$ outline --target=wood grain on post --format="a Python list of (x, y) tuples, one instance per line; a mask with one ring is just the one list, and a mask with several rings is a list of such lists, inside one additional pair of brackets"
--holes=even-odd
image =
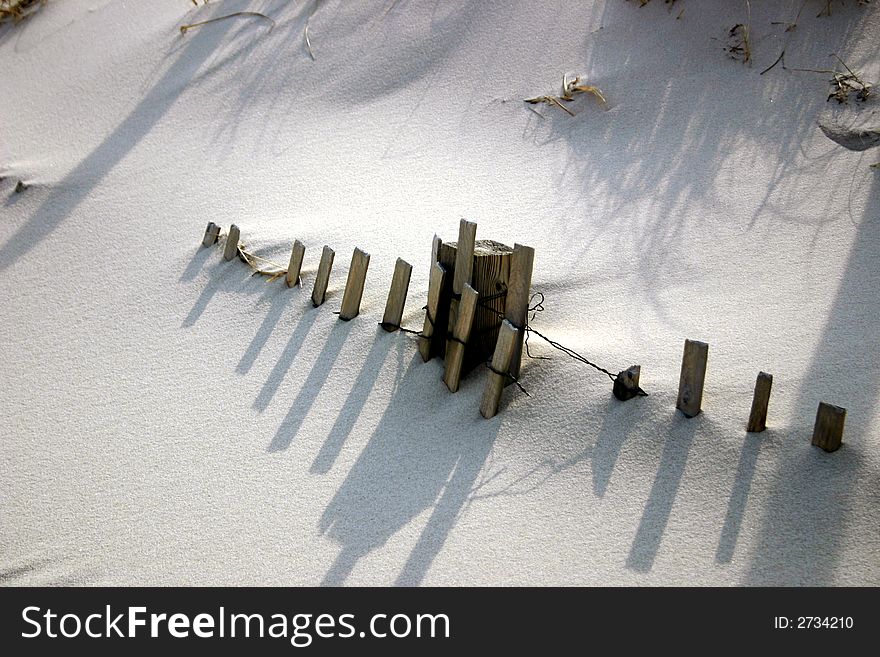
[(312, 296), (312, 303), (316, 308), (324, 303), (330, 275), (334, 259), (335, 253), (330, 247), (325, 245), (323, 249), (314, 285)]
[(412, 271), (412, 266), (398, 257), (396, 263), (381, 325), (387, 332), (395, 331), (400, 327)]
[(707, 362), (708, 350), (708, 344), (703, 342), (686, 340), (682, 362), (678, 397), (676, 407), (687, 417), (692, 418), (700, 413)]
[(432, 242), (431, 267), (434, 263), (439, 262), (439, 257), (440, 249), (442, 245), (442, 240), (436, 233), (433, 237)]
[(840, 448), (842, 442), (844, 426), (846, 415), (846, 409), (820, 401), (817, 412), (812, 440), (812, 445), (819, 447), (828, 452), (833, 452)]
[(448, 346), (446, 351), (444, 381), (451, 392), (457, 392), (459, 387), (465, 350), (465, 345), (469, 342), (479, 295), (470, 285), (466, 284), (463, 290), (455, 327), (452, 334), (453, 339), (448, 341)]
[(773, 378), (771, 374), (760, 372), (757, 377), (749, 419), (747, 425), (747, 432), (761, 432), (765, 430), (768, 407)]
[(339, 316), (341, 320), (349, 321), (358, 315), (364, 289), (366, 276), (371, 255), (356, 247), (353, 254), (344, 292)]
[(491, 363), (491, 367), (482, 399), (480, 409), (482, 416), (487, 419), (493, 417), (497, 414), (502, 392), (509, 377), (504, 374), (508, 372), (517, 338), (520, 331), (507, 320), (502, 320), (499, 336)]
[(230, 228), (224, 250), (224, 260), (229, 261), (236, 257), (238, 252), (238, 244), (240, 236), (240, 231), (236, 224), (232, 224)]
[(207, 225), (202, 244), (206, 247), (211, 246), (217, 242), (220, 230), (220, 226), (211, 221)]
[(292, 287), (298, 284), (305, 251), (305, 246), (297, 239), (293, 244), (287, 272), (285, 276), (285, 280), (288, 287)]
[(432, 356), (432, 339), (434, 332), (434, 325), (438, 312), (441, 291), (444, 285), (445, 277), (445, 270), (441, 264), (434, 262), (431, 268), (429, 280), (428, 299), (425, 319), (422, 332), (419, 341), (419, 350), (424, 362), (430, 360)]
[(522, 331), (518, 337), (511, 363), (510, 373), (515, 377), (519, 377), (522, 357), (522, 348), (527, 320), (528, 308), (534, 259), (534, 248), (515, 243), (512, 256), (507, 296), (505, 307), (505, 318)]
[[(456, 245), (456, 255), (453, 274), (452, 295), (449, 305), (449, 312), (447, 326), (449, 335), (453, 332), (456, 324), (459, 301), (465, 285), (471, 284), (473, 271), (473, 266), (476, 231), (477, 227), (476, 223), (461, 219), (460, 224), (458, 241)], [(450, 347), (453, 341), (447, 341), (446, 350)]]

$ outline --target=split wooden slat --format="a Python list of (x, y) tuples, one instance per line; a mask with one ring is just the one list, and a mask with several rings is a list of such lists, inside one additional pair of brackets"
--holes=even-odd
[(503, 320), (499, 332), (499, 336), (491, 363), (491, 367), (482, 399), (480, 409), (482, 416), (487, 419), (495, 416), (498, 411), (502, 392), (509, 377), (505, 375), (509, 370), (517, 339), (521, 331), (514, 327), (508, 320)]
[(686, 340), (683, 354), (677, 403), (676, 407), (687, 417), (692, 418), (700, 413), (707, 362), (708, 350), (708, 344), (703, 342)]
[(330, 247), (325, 245), (323, 249), (314, 285), (312, 296), (312, 303), (316, 308), (324, 303), (330, 275), (334, 259), (335, 253)]
[(220, 231), (220, 226), (211, 221), (207, 225), (202, 244), (206, 247), (211, 246), (217, 242)]
[(358, 248), (354, 248), (339, 316), (341, 320), (349, 321), (358, 315), (364, 289), (366, 276), (370, 259), (370, 254)]
[(768, 407), (773, 378), (771, 374), (760, 372), (757, 377), (749, 419), (747, 425), (747, 432), (761, 432), (765, 430)]
[(240, 231), (236, 224), (231, 224), (224, 250), (224, 260), (229, 261), (236, 257), (238, 252), (238, 246), (240, 235)]
[(287, 272), (285, 276), (285, 280), (288, 287), (292, 287), (300, 283), (300, 274), (305, 252), (305, 246), (297, 239), (293, 244)]
[(445, 358), (445, 368), (444, 381), (451, 392), (456, 392), (459, 388), (465, 349), (465, 345), (469, 342), (479, 295), (470, 285), (466, 284), (463, 290), (455, 327), (452, 334), (453, 339), (449, 340)]
[[(463, 219), (460, 222), (458, 241), (456, 245), (456, 257), (454, 266), (452, 286), (452, 297), (449, 304), (449, 312), (447, 324), (447, 334), (454, 331), (461, 294), (466, 284), (471, 284), (472, 280), (474, 253), (477, 224)], [(450, 347), (452, 341), (447, 341), (446, 350)]]
[(396, 331), (400, 327), (412, 271), (412, 266), (399, 257), (396, 263), (381, 325), (387, 332)]
[(434, 331), (434, 323), (437, 316), (441, 291), (443, 287), (445, 278), (445, 270), (439, 263), (434, 262), (431, 268), (429, 280), (428, 299), (425, 319), (422, 332), (419, 342), (419, 350), (424, 362), (430, 360), (432, 356), (432, 338)]
[(817, 412), (812, 439), (812, 445), (819, 447), (828, 452), (833, 452), (840, 448), (842, 442), (844, 426), (846, 415), (846, 409), (820, 401)]
[(514, 377), (519, 377), (521, 364), (523, 341), (527, 322), (528, 308), (534, 259), (534, 248), (515, 243), (511, 261), (511, 265), (505, 309), (505, 318), (518, 328), (522, 329), (516, 343), (512, 360), (510, 372)]

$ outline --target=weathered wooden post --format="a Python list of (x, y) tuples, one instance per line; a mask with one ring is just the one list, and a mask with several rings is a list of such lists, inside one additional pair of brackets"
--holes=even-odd
[(212, 222), (208, 222), (202, 243), (204, 247), (209, 247), (216, 243), (219, 237), (220, 230), (220, 226), (211, 221)]
[(520, 330), (516, 342), (510, 368), (510, 373), (514, 378), (518, 378), (520, 373), (523, 343), (527, 321), (528, 309), (535, 250), (531, 247), (515, 244), (511, 258), (509, 282), (505, 308), (505, 318)]
[[(448, 328), (448, 335), (453, 334), (456, 324), (459, 304), (465, 285), (470, 285), (473, 271), (474, 248), (477, 224), (461, 218), (453, 272), (452, 293), (449, 305)], [(447, 350), (453, 344), (452, 340), (447, 340)]]
[(812, 440), (812, 445), (819, 447), (828, 452), (833, 452), (840, 448), (842, 442), (844, 425), (846, 416), (846, 409), (820, 401), (817, 412)]
[(341, 320), (349, 321), (358, 315), (364, 289), (366, 275), (371, 255), (356, 247), (353, 253), (339, 316)]
[(480, 410), (483, 417), (489, 419), (497, 414), (502, 392), (509, 378), (508, 373), (515, 347), (519, 331), (507, 320), (503, 320), (500, 327), (498, 339), (491, 363), (490, 370), (481, 403)]
[(639, 385), (640, 373), (640, 365), (633, 365), (627, 369), (619, 372), (614, 381), (613, 388), (613, 393), (616, 398), (622, 401), (628, 400), (639, 395), (641, 392)]
[(773, 378), (771, 374), (766, 373), (762, 371), (758, 374), (754, 390), (754, 394), (749, 419), (747, 425), (747, 432), (761, 432), (765, 430), (768, 407)]
[(305, 246), (297, 238), (292, 247), (291, 254), (285, 280), (288, 287), (292, 287), (298, 284), (305, 251)]
[(396, 263), (381, 325), (387, 332), (395, 331), (400, 328), (403, 313), (412, 271), (412, 266), (398, 257)]
[(325, 245), (323, 249), (314, 285), (312, 296), (312, 302), (315, 307), (322, 305), (325, 301), (326, 293), (335, 253), (330, 247)]
[(470, 337), (479, 294), (468, 284), (464, 285), (455, 326), (448, 343), (445, 359), (445, 366), (444, 381), (451, 392), (457, 392), (459, 387), (465, 348)]
[(232, 224), (230, 228), (224, 250), (223, 258), (228, 262), (238, 255), (238, 244), (240, 236), (240, 231), (236, 224)]
[(708, 354), (708, 344), (703, 342), (689, 340), (685, 340), (685, 344), (681, 370), (678, 397), (676, 407), (687, 417), (692, 418), (701, 412), (701, 406)]
[(445, 270), (439, 262), (433, 262), (430, 273), (427, 308), (422, 333), (419, 340), (419, 349), (422, 359), (426, 362), (434, 356), (434, 331), (439, 311), (439, 304), (442, 290), (446, 279)]

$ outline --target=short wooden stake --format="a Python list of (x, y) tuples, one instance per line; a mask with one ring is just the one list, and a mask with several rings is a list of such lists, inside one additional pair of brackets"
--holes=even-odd
[(505, 318), (518, 328), (523, 329), (518, 337), (511, 363), (510, 373), (515, 377), (519, 377), (521, 364), (523, 342), (527, 318), (534, 258), (534, 248), (515, 243), (511, 261), (511, 265), (505, 309)]
[(293, 245), (285, 280), (288, 287), (292, 287), (300, 283), (300, 274), (305, 252), (305, 247), (297, 238)]
[(230, 228), (224, 250), (224, 260), (229, 261), (236, 257), (238, 253), (238, 244), (240, 236), (240, 231), (236, 224), (232, 224)]
[(456, 392), (459, 388), (465, 349), (465, 345), (469, 342), (479, 295), (470, 285), (466, 284), (463, 290), (455, 327), (448, 343), (445, 359), (445, 366), (444, 381), (451, 392)]
[(768, 407), (773, 378), (771, 374), (760, 372), (757, 377), (751, 409), (747, 427), (747, 432), (761, 432), (765, 430)]
[(324, 303), (330, 275), (334, 259), (335, 253), (330, 247), (325, 245), (323, 249), (314, 285), (312, 296), (312, 303), (316, 308)]
[(844, 425), (846, 416), (846, 409), (820, 401), (817, 412), (812, 440), (812, 445), (819, 447), (828, 452), (833, 452), (840, 448), (842, 442)]
[(400, 258), (397, 258), (381, 326), (387, 331), (395, 331), (400, 328), (403, 313), (412, 271), (412, 266)]
[(424, 362), (430, 360), (432, 356), (432, 337), (434, 333), (434, 323), (437, 316), (440, 296), (444, 283), (446, 270), (439, 263), (434, 262), (431, 269), (429, 280), (428, 299), (425, 319), (422, 332), (419, 342), (419, 350)]
[(633, 365), (627, 369), (618, 373), (613, 385), (613, 393), (616, 398), (622, 401), (628, 400), (639, 395), (640, 365)]
[(692, 418), (701, 412), (701, 406), (708, 354), (708, 344), (703, 342), (686, 340), (682, 362), (678, 397), (676, 407), (687, 417)]
[(503, 320), (499, 332), (499, 336), (491, 363), (491, 367), (482, 399), (480, 409), (482, 416), (487, 419), (493, 417), (497, 414), (502, 392), (509, 377), (507, 373), (512, 359), (518, 335), (521, 331), (514, 327), (508, 320)]
[(218, 239), (221, 227), (213, 222), (208, 222), (206, 230), (203, 239), (203, 246), (209, 247), (216, 243)]
[[(471, 284), (472, 278), (475, 241), (477, 224), (463, 219), (460, 223), (452, 285), (452, 298), (449, 305), (448, 333), (454, 333), (460, 299), (465, 285)], [(447, 340), (446, 350), (449, 350), (453, 341)]]
[(349, 321), (358, 315), (364, 289), (366, 276), (371, 255), (356, 247), (353, 253), (343, 297), (339, 318), (345, 321)]

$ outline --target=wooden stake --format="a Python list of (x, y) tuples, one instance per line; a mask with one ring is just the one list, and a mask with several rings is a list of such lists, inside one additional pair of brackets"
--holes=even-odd
[(419, 350), (424, 362), (427, 362), (432, 356), (432, 338), (434, 331), (434, 323), (437, 316), (441, 290), (443, 288), (445, 277), (445, 270), (440, 264), (435, 262), (432, 266), (429, 280), (428, 299), (425, 319), (421, 337), (419, 341)]
[(317, 307), (323, 304), (325, 300), (326, 292), (335, 254), (331, 247), (324, 245), (314, 285), (312, 296), (313, 305)]
[[(525, 329), (527, 318), (534, 258), (534, 249), (520, 244), (515, 244), (511, 260), (511, 267), (505, 309), (505, 318), (518, 328)], [(511, 363), (510, 373), (515, 377), (519, 377), (521, 364), (523, 340), (526, 331), (522, 330), (518, 337)]]
[(300, 274), (305, 252), (305, 247), (297, 238), (293, 245), (285, 280), (288, 287), (292, 287), (300, 283)]
[(812, 440), (812, 445), (819, 447), (828, 452), (833, 452), (840, 448), (842, 442), (844, 425), (846, 416), (846, 409), (820, 401), (817, 412)]
[(230, 228), (224, 250), (224, 258), (227, 262), (237, 256), (237, 249), (240, 236), (240, 231), (236, 224), (232, 224)]
[(209, 247), (216, 243), (218, 239), (220, 230), (220, 226), (212, 222), (208, 222), (206, 230), (203, 239), (203, 246)]
[(686, 340), (682, 362), (677, 407), (686, 417), (692, 418), (701, 412), (701, 404), (706, 370), (708, 351), (708, 344), (698, 341)]
[(765, 430), (767, 413), (773, 378), (770, 374), (764, 372), (760, 372), (757, 377), (751, 409), (747, 427), (747, 432), (761, 432)]
[(504, 374), (508, 372), (519, 332), (508, 320), (504, 320), (501, 325), (498, 340), (491, 364), (492, 369), (489, 373), (480, 408), (481, 415), (487, 419), (493, 417), (497, 414), (502, 392), (509, 377)]
[(396, 264), (382, 322), (382, 327), (389, 332), (395, 331), (400, 327), (412, 271), (412, 266), (398, 257)]
[[(452, 288), (452, 297), (449, 304), (449, 312), (447, 324), (447, 334), (453, 333), (457, 319), (457, 314), (461, 295), (466, 284), (471, 284), (473, 271), (473, 261), (477, 224), (463, 219), (460, 222), (458, 242), (456, 244), (456, 257), (454, 266)], [(452, 341), (447, 341), (446, 350), (450, 347)]]
[(622, 401), (628, 400), (639, 395), (640, 365), (633, 365), (627, 369), (618, 373), (613, 385), (613, 393), (616, 398)]
[(469, 342), (479, 295), (470, 285), (466, 284), (463, 290), (455, 327), (452, 335), (454, 339), (449, 340), (445, 358), (445, 368), (444, 381), (451, 392), (457, 392), (460, 382), (465, 346)]
[(356, 247), (353, 253), (339, 316), (341, 320), (349, 321), (358, 315), (365, 284), (365, 279), (371, 255)]

